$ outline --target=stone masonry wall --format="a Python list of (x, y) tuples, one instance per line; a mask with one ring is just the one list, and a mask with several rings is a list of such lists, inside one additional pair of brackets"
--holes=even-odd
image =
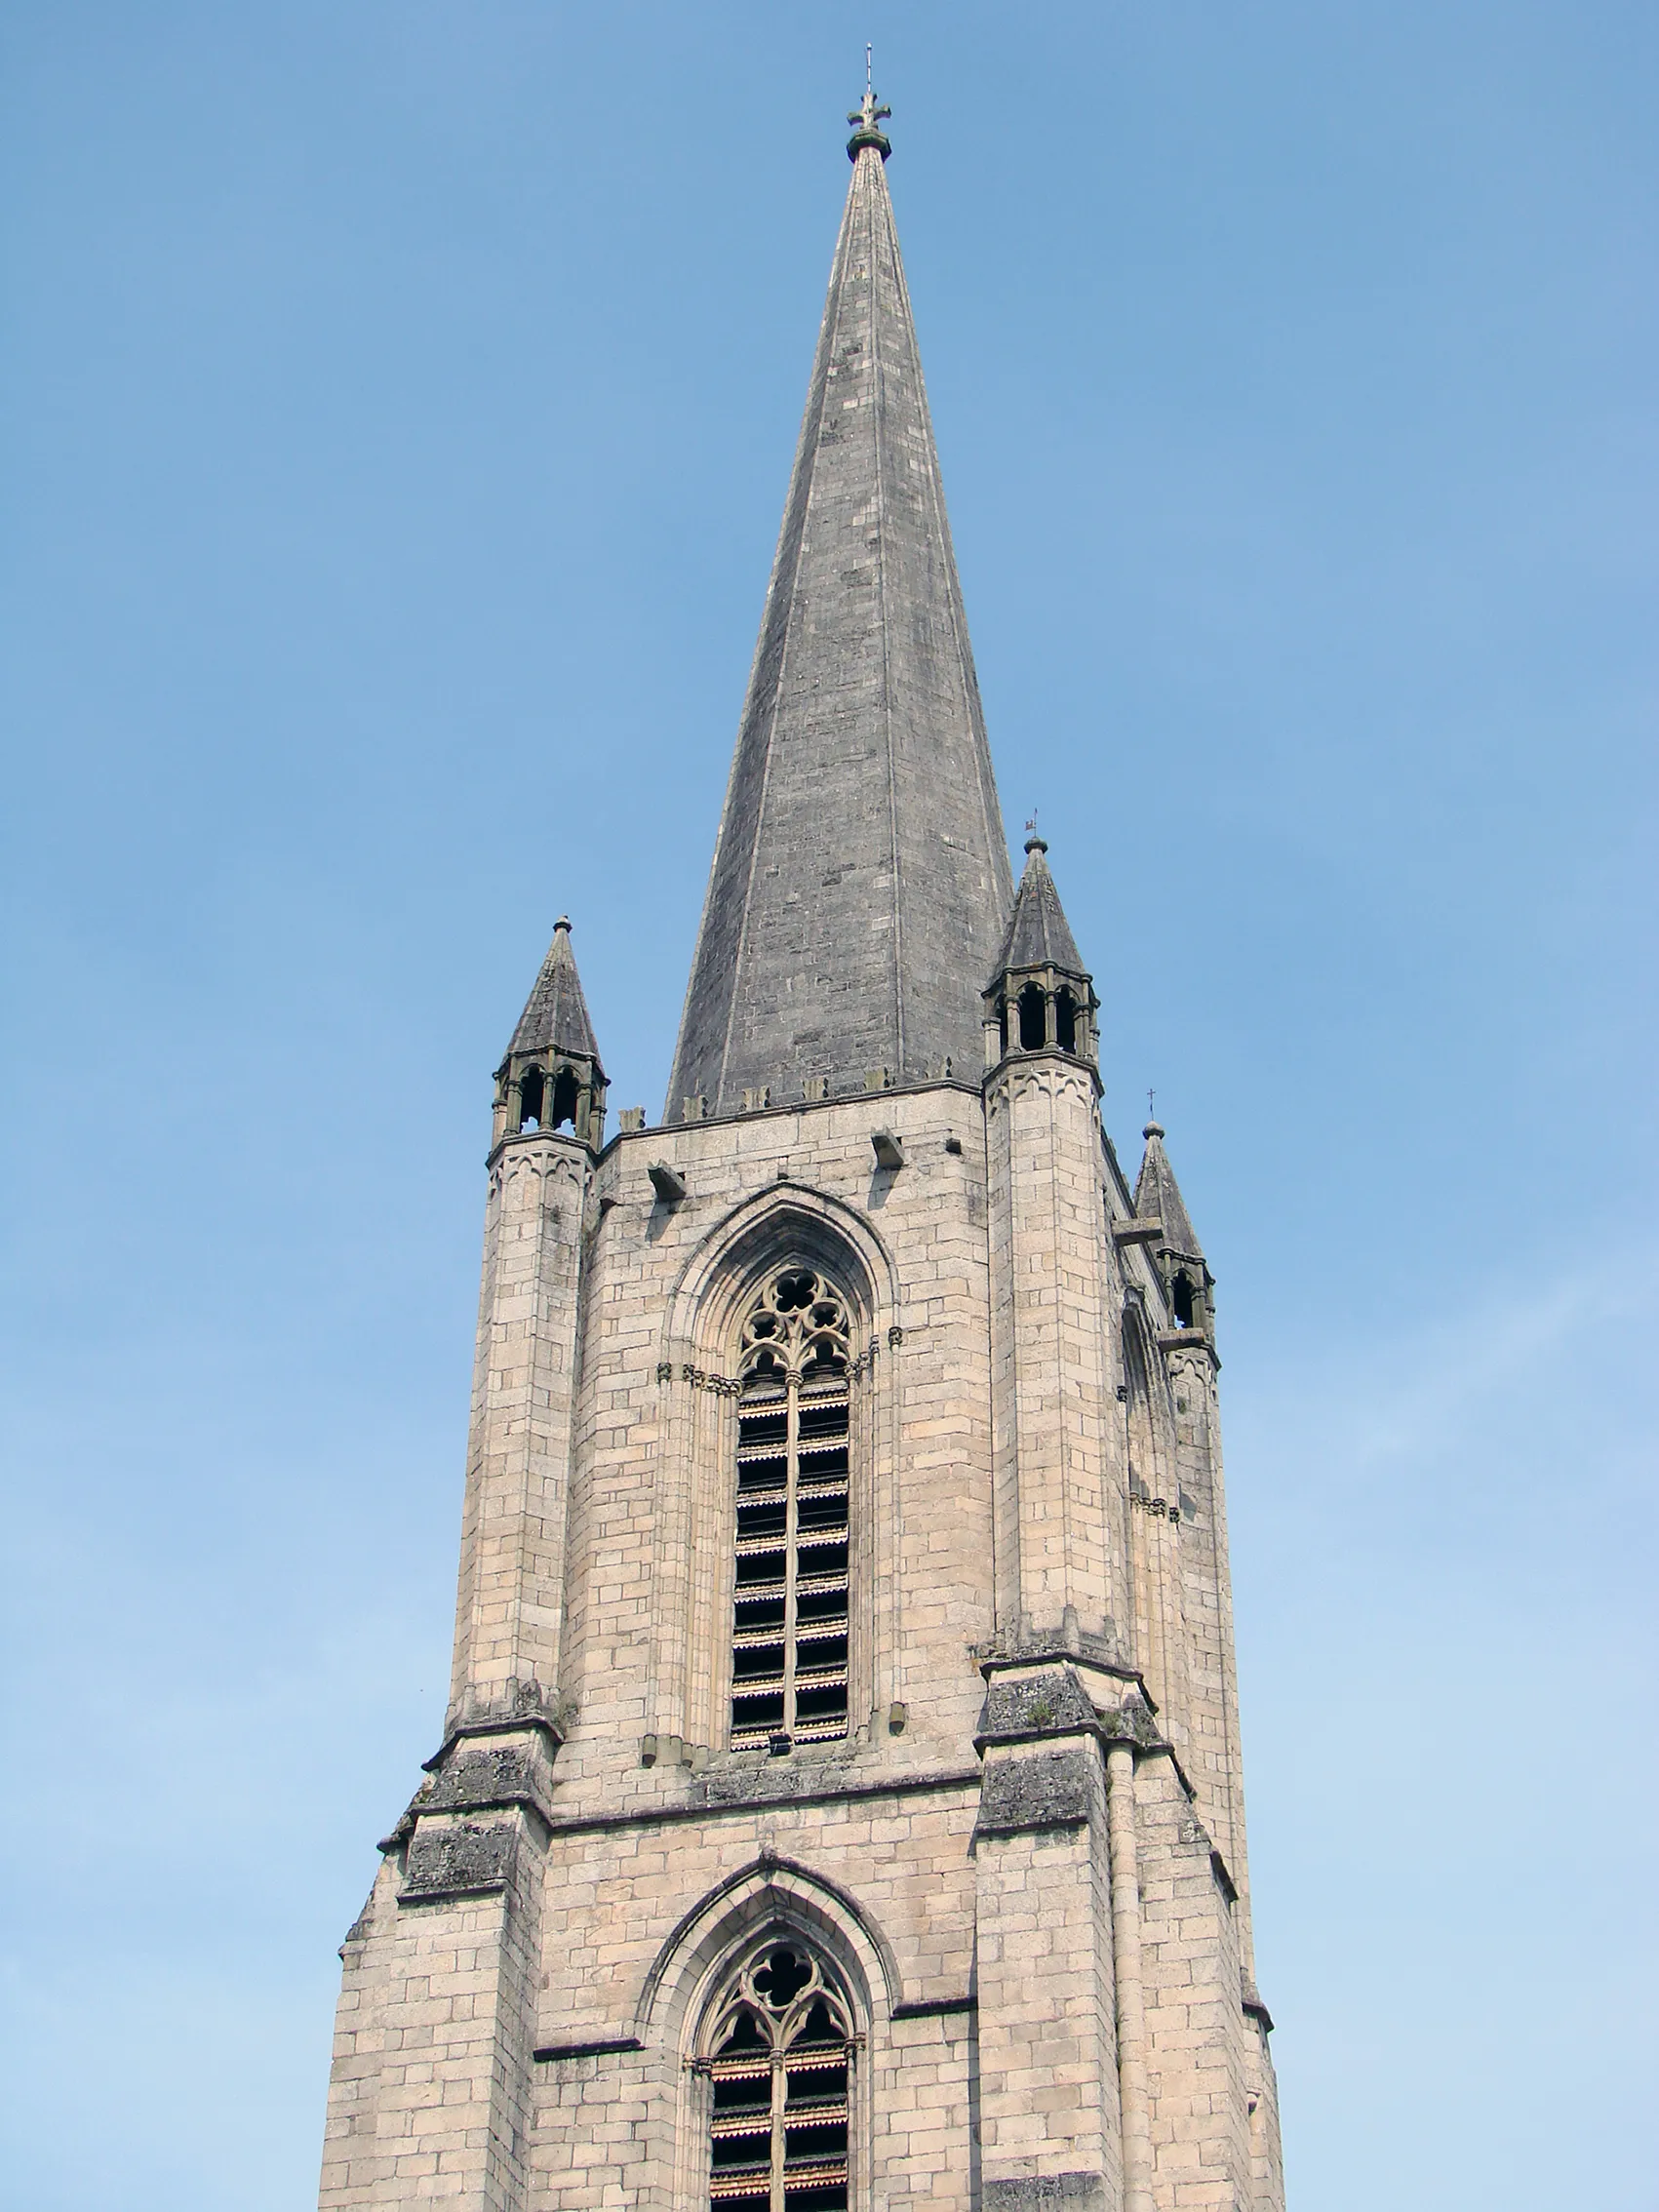
[[(760, 1925), (790, 1929), (833, 1958), (859, 2010), (854, 2203), (1128, 2212), (1278, 2212), (1277, 2122), (1258, 2015), (1247, 2012), (1236, 1722), (1211, 1382), (1175, 1343), (1145, 1244), (1111, 1235), (1129, 1202), (1077, 1070), (1032, 1085), (989, 1136), (981, 1092), (946, 1082), (623, 1134), (549, 1205), (504, 1205), (555, 1139), (509, 1139), (496, 1159), (463, 1563), (462, 1692), (484, 1657), (485, 1585), (503, 1593), (502, 1652), (453, 1711), (458, 1727), (402, 1823), (365, 1916), (348, 1940), (323, 2202), (330, 2212), (437, 2200), (478, 2212), (691, 2212), (707, 2199), (705, 2087), (689, 2062), (719, 1963)], [(808, 1263), (834, 1279), (853, 1312), (853, 1590), (849, 1739), (769, 1754), (728, 1752), (737, 1330), (752, 1294), (783, 1263)], [(1106, 1840), (1103, 1746), (1129, 1733), (1141, 1761), (1139, 1898), (1152, 2195), (1133, 2202), (1122, 2154), (1112, 1868)], [(1125, 1297), (1144, 1307), (1155, 1343), (1143, 1449), (1175, 1494), (1132, 1575), (1131, 1424), (1118, 1413)], [(1136, 1689), (1155, 1635), (1169, 1713), (1154, 1717)], [(992, 1440), (999, 1392), (1013, 1415)]]

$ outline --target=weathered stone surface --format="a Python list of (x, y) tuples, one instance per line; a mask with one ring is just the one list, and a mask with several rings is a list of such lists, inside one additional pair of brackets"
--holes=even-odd
[(1165, 1130), (1157, 1123), (1148, 1123), (1145, 1131), (1145, 1150), (1134, 1192), (1134, 1208), (1136, 1215), (1164, 1222), (1165, 1242), (1169, 1249), (1185, 1257), (1202, 1260), (1202, 1247), (1190, 1219), (1165, 1147)]
[(1063, 1732), (1082, 1726), (1093, 1726), (1099, 1719), (1095, 1709), (1071, 1668), (1057, 1668), (1034, 1676), (994, 1676), (989, 1686), (975, 1735), (982, 1741), (1010, 1736)]
[(1033, 1755), (1009, 1759), (986, 1769), (975, 1835), (1009, 1835), (1081, 1823), (1088, 1819), (1091, 1803), (1091, 1752), (1068, 1751)]
[(832, 1092), (859, 1086), (874, 1067), (899, 1085), (953, 1070), (976, 1077), (981, 1057), (979, 998), (1004, 930), (1012, 886), (912, 318), (882, 158), (870, 147), (855, 158), (795, 464), (721, 823), (664, 1118), (678, 1121), (683, 1097), (703, 1095), (714, 1115), (733, 1113), (767, 1086), (778, 1104), (801, 1098), (808, 1080), (827, 1079)]
[(436, 1777), (420, 1810), (453, 1810), (524, 1802), (546, 1812), (546, 1793), (542, 1785), (540, 1763), (532, 1752), (520, 1746), (468, 1746), (453, 1755)]
[(1062, 907), (1056, 886), (1046, 861), (1047, 843), (1035, 837), (1028, 841), (1026, 863), (995, 967), (997, 971), (1050, 968), (1063, 974), (1080, 977), (1086, 973)]
[(984, 2186), (985, 2212), (1092, 2212), (1108, 2203), (1105, 2177), (1097, 2172), (1069, 2172), (1027, 2179), (991, 2180)]
[(402, 1893), (406, 1899), (485, 1891), (505, 1886), (511, 1872), (517, 1830), (510, 1824), (482, 1824), (461, 1821), (440, 1825), (421, 1824), (410, 1848), (407, 1875)]
[(509, 1055), (532, 1052), (546, 1048), (598, 1058), (598, 1048), (572, 948), (570, 920), (560, 917), (538, 976), (509, 1044)]

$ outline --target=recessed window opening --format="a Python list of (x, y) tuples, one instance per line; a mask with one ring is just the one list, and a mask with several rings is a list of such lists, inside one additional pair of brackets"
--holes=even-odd
[(1009, 1045), (1009, 1029), (1007, 1001), (1004, 998), (998, 1001), (998, 1015), (1000, 1049), (1002, 1055), (1006, 1057)]
[(520, 1129), (533, 1129), (538, 1127), (541, 1122), (543, 1103), (543, 1076), (539, 1070), (532, 1069), (522, 1076), (520, 1089)]
[(779, 1736), (796, 1743), (846, 1737), (848, 1724), (849, 1521), (850, 1383), (848, 1314), (840, 1293), (814, 1271), (790, 1268), (770, 1281), (743, 1326), (740, 1369), (731, 1742), (734, 1749), (767, 1748)]
[(1122, 1338), (1126, 1401), (1133, 1407), (1144, 1408), (1150, 1403), (1150, 1392), (1146, 1361), (1139, 1330), (1128, 1321), (1125, 1322)]
[(551, 1109), (546, 1126), (554, 1130), (574, 1123), (579, 1097), (579, 1088), (575, 1075), (570, 1069), (561, 1069), (553, 1084)]
[(1176, 1272), (1171, 1287), (1171, 1302), (1177, 1326), (1185, 1329), (1195, 1326), (1195, 1285), (1184, 1269)]
[(832, 1978), (805, 1945), (773, 1936), (759, 1946), (737, 1972), (715, 2012), (706, 2064), (711, 2082), (709, 2206), (738, 2212), (848, 2212), (849, 2173), (849, 2126), (852, 2047), (850, 2008)]
[(1077, 1049), (1077, 1003), (1071, 991), (1062, 988), (1055, 1001), (1056, 1045), (1063, 1052), (1074, 1053)]
[(1018, 1001), (1019, 1039), (1022, 1049), (1041, 1050), (1047, 1044), (1047, 998), (1040, 986), (1032, 982), (1021, 990)]

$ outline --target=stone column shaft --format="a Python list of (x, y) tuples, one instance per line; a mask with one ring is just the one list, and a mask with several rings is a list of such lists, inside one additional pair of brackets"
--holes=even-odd
[(1134, 1752), (1130, 1745), (1119, 1742), (1108, 1749), (1107, 1799), (1122, 2139), (1125, 2212), (1153, 2212), (1151, 2140), (1142, 1963), (1142, 1938), (1134, 1808)]
[(1105, 1407), (1111, 1402), (1106, 1244), (1092, 1073), (1068, 1055), (1037, 1053), (1007, 1058), (991, 1078), (987, 1101), (993, 1282), (993, 1400), (999, 1627), (1058, 1630), (1068, 1621), (1096, 1636), (1123, 1615), (1126, 1600), (1121, 1547), (1113, 1540), (1115, 1478)]
[(510, 1683), (556, 1684), (563, 1624), (565, 1542), (578, 1340), (583, 1207), (592, 1160), (584, 1147), (567, 1137), (536, 1133), (508, 1139), (493, 1167), (463, 1523), (463, 1541), (451, 1708), (453, 1720), (504, 1700)]

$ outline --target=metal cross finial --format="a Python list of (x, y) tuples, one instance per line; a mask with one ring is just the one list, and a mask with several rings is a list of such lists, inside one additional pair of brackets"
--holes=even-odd
[(868, 135), (868, 142), (885, 144), (878, 127), (881, 122), (891, 117), (890, 107), (879, 101), (873, 90), (873, 45), (866, 43), (866, 88), (858, 110), (849, 112), (848, 121), (859, 128), (854, 146), (863, 135)]
[(1148, 1095), (1148, 1104), (1149, 1122), (1155, 1121), (1155, 1090), (1149, 1086)]

